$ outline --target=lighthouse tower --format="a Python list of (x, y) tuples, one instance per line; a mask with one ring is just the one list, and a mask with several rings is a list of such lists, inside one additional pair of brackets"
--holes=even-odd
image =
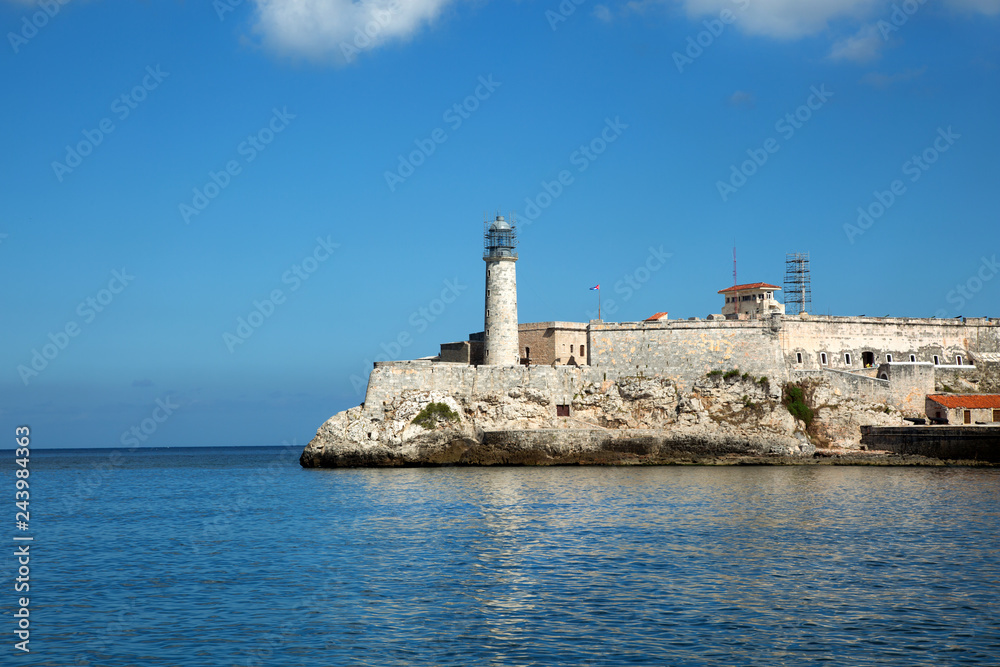
[(519, 257), (514, 251), (517, 243), (516, 228), (507, 223), (502, 215), (497, 215), (484, 234), (484, 259), (486, 266), (485, 326), (484, 365), (518, 365), (520, 361), (518, 331), (515, 263)]

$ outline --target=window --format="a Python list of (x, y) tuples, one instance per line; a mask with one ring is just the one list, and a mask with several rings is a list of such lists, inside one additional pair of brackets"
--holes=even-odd
[(491, 290), (489, 289), (487, 289), (486, 294), (488, 298), (491, 294)]
[(557, 417), (570, 417), (570, 405), (556, 405)]
[(893, 358), (892, 354), (887, 354), (886, 357), (886, 362), (888, 363), (892, 363), (893, 359)]
[(525, 347), (525, 357), (529, 359), (530, 359), (530, 347)]
[(851, 354), (849, 353), (845, 353), (845, 364), (847, 365), (851, 365)]
[(958, 355), (956, 357), (956, 364), (959, 365), (963, 365), (963, 360), (962, 356)]
[(486, 314), (487, 317), (490, 317), (490, 311), (491, 310), (487, 309)]
[(934, 355), (933, 358), (933, 364), (935, 365), (939, 365), (939, 357), (938, 355)]
[(996, 422), (1000, 422), (1000, 409), (993, 409), (993, 421)]
[(582, 357), (585, 353), (585, 349), (584, 345), (580, 345), (580, 354)]
[(967, 424), (971, 424), (971, 410), (964, 410), (964, 423)]
[(827, 355), (824, 351), (822, 354), (821, 352), (821, 364), (825, 366), (828, 365), (828, 360)]
[(910, 362), (916, 362), (916, 357), (914, 354), (910, 354), (909, 357)]
[(803, 360), (802, 357), (802, 353), (796, 353), (796, 363), (797, 363), (801, 364)]

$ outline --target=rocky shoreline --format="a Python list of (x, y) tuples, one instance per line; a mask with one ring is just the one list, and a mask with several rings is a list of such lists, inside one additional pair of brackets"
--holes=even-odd
[(571, 416), (558, 416), (548, 397), (527, 387), (465, 396), (441, 391), (405, 390), (375, 405), (364, 404), (337, 414), (322, 425), (299, 459), (302, 467), (372, 467), (546, 465), (992, 465), (979, 461), (953, 461), (864, 450), (860, 444), (860, 425), (902, 426), (902, 414), (885, 404), (868, 403), (846, 396), (819, 379), (797, 386), (809, 409), (805, 420), (791, 415), (786, 389), (773, 388), (764, 377), (711, 375), (684, 392), (669, 379), (636, 377), (587, 384), (572, 398)]

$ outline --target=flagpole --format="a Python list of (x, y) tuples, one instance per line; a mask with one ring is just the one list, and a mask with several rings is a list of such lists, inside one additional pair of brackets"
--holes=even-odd
[(602, 321), (601, 314), (601, 294), (600, 289), (598, 289), (599, 303), (599, 321)]

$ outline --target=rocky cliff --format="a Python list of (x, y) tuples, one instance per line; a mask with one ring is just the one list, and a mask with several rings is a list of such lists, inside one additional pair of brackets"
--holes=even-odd
[(808, 421), (794, 417), (783, 403), (783, 392), (763, 379), (734, 374), (708, 376), (682, 392), (670, 379), (634, 377), (584, 383), (570, 403), (570, 416), (557, 416), (550, 396), (527, 385), (500, 391), (457, 392), (405, 389), (373, 405), (367, 404), (339, 413), (323, 424), (300, 458), (303, 467), (323, 467), (593, 463), (599, 464), (707, 462), (733, 457), (810, 457), (820, 447), (859, 448), (860, 425), (901, 425), (901, 414), (886, 405), (866, 403), (844, 395), (819, 378), (800, 384), (814, 417)]

